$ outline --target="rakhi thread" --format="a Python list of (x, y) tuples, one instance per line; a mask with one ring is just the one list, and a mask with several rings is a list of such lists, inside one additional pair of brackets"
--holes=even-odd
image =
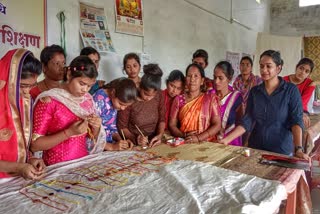
[[(42, 196), (34, 192), (31, 192), (27, 191), (27, 188), (25, 188), (25, 193), (21, 190), (18, 192), (24, 195), (28, 198), (34, 203), (41, 203), (45, 205), (58, 210), (63, 211), (63, 212), (68, 210), (69, 208), (68, 206), (59, 202), (53, 200), (46, 196)], [(58, 207), (54, 206), (39, 199), (35, 199), (29, 196), (28, 194), (34, 194), (36, 196), (41, 198), (45, 200), (50, 200), (48, 201), (53, 202), (60, 205), (64, 207), (65, 209)]]

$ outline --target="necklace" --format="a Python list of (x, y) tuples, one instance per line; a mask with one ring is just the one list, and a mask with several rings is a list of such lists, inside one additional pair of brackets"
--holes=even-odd
[[(46, 79), (44, 79), (43, 82), (45, 86), (46, 90), (50, 90), (51, 88), (51, 87), (50, 88), (46, 81)], [(58, 81), (58, 84), (53, 87), (52, 88), (61, 88), (61, 85)]]

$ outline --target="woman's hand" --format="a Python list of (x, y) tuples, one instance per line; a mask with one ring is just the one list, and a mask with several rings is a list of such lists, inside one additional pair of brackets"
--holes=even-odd
[(107, 143), (105, 147), (105, 150), (110, 151), (116, 151), (131, 150), (133, 148), (134, 144), (133, 145), (132, 141), (128, 140), (121, 140), (115, 143)]
[(185, 143), (189, 144), (192, 143), (200, 143), (198, 138), (197, 135), (189, 135), (189, 136), (185, 138)]
[(133, 147), (133, 143), (129, 140), (119, 140), (121, 141), (117, 142), (118, 146), (118, 150), (121, 151), (131, 149)]
[(140, 135), (137, 137), (137, 141), (138, 145), (142, 146), (143, 147), (149, 146), (148, 145), (148, 137)]
[(43, 174), (44, 174), (46, 170), (46, 166), (43, 160), (38, 158), (30, 158), (28, 162), (35, 168), (40, 172)]
[(17, 174), (25, 179), (40, 180), (45, 174), (40, 171), (32, 165), (28, 163), (19, 163), (17, 170)]
[(88, 124), (92, 129), (94, 136), (97, 136), (99, 133), (102, 122), (102, 119), (97, 115), (93, 114), (91, 115), (87, 118), (88, 122)]
[(70, 137), (72, 136), (76, 136), (81, 135), (87, 133), (88, 125), (88, 121), (86, 120), (79, 120), (81, 121), (77, 121), (73, 123), (70, 127), (65, 130), (65, 134)]
[(185, 139), (186, 138), (190, 136), (195, 135), (199, 132), (195, 131), (191, 131), (189, 132), (185, 132), (184, 135)]
[(311, 163), (311, 158), (300, 149), (299, 149), (295, 152), (295, 156), (302, 159), (307, 160)]
[(162, 134), (158, 134), (160, 135), (157, 135), (151, 139), (149, 146), (152, 147), (156, 146), (157, 145), (161, 144), (162, 136)]
[(225, 138), (220, 138), (222, 139), (218, 139), (217, 142), (221, 144), (228, 145), (229, 145), (229, 141)]

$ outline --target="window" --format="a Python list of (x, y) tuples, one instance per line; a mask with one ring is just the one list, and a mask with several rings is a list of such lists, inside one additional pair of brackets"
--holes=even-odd
[(299, 0), (299, 6), (302, 7), (315, 5), (319, 5), (320, 4), (320, 0)]

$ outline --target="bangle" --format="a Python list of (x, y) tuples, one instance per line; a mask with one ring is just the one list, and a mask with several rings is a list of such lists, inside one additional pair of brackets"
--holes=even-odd
[(67, 133), (65, 128), (63, 131), (63, 132), (66, 137), (69, 138), (68, 134)]

